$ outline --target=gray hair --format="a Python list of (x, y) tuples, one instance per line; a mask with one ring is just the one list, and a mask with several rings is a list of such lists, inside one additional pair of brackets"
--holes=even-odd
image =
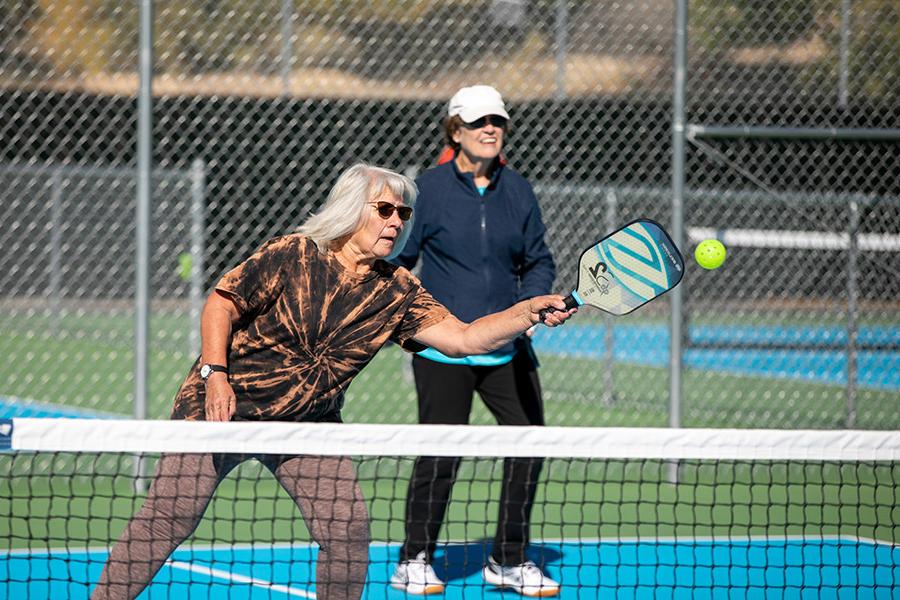
[[(408, 177), (390, 170), (363, 163), (357, 163), (342, 173), (331, 190), (322, 208), (298, 227), (297, 231), (313, 240), (321, 252), (327, 252), (335, 241), (351, 235), (359, 229), (365, 221), (365, 206), (387, 190), (401, 198), (406, 205), (412, 207), (415, 203), (418, 191), (414, 182)], [(400, 235), (395, 242), (394, 250), (389, 258), (393, 258), (402, 251), (411, 232), (413, 220), (405, 222)]]

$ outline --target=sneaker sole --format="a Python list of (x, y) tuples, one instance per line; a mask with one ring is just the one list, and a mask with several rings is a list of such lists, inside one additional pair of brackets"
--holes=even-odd
[(440, 594), (444, 592), (445, 586), (437, 584), (426, 586), (420, 591), (413, 591), (408, 589), (407, 584), (399, 583), (391, 583), (391, 587), (400, 591), (402, 591), (410, 595), (429, 595)]
[(508, 589), (512, 590), (521, 595), (528, 597), (552, 597), (558, 595), (560, 590), (558, 587), (554, 588), (549, 587), (540, 589), (535, 591), (525, 591), (522, 587), (507, 583), (503, 583), (502, 578), (490, 572), (484, 572), (483, 577), (484, 581), (489, 584), (499, 588)]
[(540, 597), (540, 598), (557, 596), (559, 593), (559, 588), (553, 588), (541, 589), (534, 592), (526, 591), (525, 590), (513, 585), (496, 585), (497, 588), (511, 590), (523, 596), (530, 597)]
[(559, 594), (559, 588), (548, 588), (539, 590), (535, 593), (530, 593), (525, 591), (519, 590), (515, 590), (522, 595), (529, 597), (553, 597)]

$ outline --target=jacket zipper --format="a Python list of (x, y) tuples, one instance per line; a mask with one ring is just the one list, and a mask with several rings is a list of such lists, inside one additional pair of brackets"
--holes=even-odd
[(489, 295), (491, 287), (491, 278), (489, 266), (489, 249), (487, 233), (486, 212), (486, 197), (479, 194), (481, 202), (480, 206), (481, 210), (481, 236), (482, 262), (485, 284), (485, 293)]

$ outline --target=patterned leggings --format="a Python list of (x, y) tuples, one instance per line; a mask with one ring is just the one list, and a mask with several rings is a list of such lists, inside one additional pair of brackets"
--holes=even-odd
[(161, 456), (155, 477), (143, 506), (130, 522), (113, 548), (92, 596), (95, 600), (134, 598), (141, 593), (177, 546), (190, 536), (198, 525), (217, 486), (234, 467), (250, 458), (257, 458), (272, 472), (299, 507), (314, 540), (319, 546), (316, 595), (320, 600), (358, 599), (362, 593), (368, 567), (369, 519), (351, 460), (347, 457), (303, 456), (258, 456), (207, 454), (169, 454)]

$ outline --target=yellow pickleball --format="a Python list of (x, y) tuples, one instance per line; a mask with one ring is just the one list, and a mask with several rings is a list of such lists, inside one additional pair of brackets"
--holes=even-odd
[(696, 248), (694, 254), (696, 262), (705, 269), (711, 270), (720, 267), (726, 259), (727, 252), (725, 246), (719, 241), (715, 239), (706, 239), (699, 243)]

